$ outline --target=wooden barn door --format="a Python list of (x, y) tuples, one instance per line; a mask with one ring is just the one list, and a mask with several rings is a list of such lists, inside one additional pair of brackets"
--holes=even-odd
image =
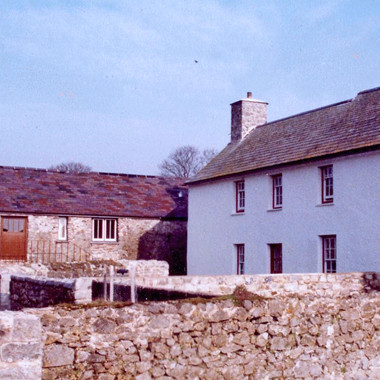
[(1, 228), (0, 251), (0, 259), (3, 260), (26, 261), (26, 253), (27, 241), (26, 237), (27, 223), (27, 218), (11, 217), (1, 217)]

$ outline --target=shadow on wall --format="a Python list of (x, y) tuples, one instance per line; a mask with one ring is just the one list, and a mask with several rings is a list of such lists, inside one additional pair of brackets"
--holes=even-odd
[(364, 289), (366, 292), (375, 291), (380, 291), (380, 272), (368, 272), (363, 274), (363, 281)]
[(151, 229), (142, 235), (139, 240), (137, 259), (144, 260), (154, 259), (155, 260), (164, 260), (168, 262), (170, 275), (187, 275), (187, 216), (188, 194), (186, 187), (175, 187), (166, 189), (175, 203), (175, 208), (168, 214), (156, 225)]

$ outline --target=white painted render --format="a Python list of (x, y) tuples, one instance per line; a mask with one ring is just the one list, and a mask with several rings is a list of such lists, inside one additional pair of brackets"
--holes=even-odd
[[(189, 192), (188, 249), (188, 275), (208, 275), (235, 274), (237, 269), (236, 244), (245, 244), (245, 273), (250, 274), (270, 273), (270, 253), (268, 244), (282, 243), (283, 273), (303, 273), (322, 272), (322, 248), (321, 235), (336, 235), (337, 243), (337, 272), (362, 271), (380, 271), (380, 151), (359, 154), (253, 174), (243, 175), (201, 184), (191, 184)], [(321, 205), (321, 187), (320, 166), (333, 165), (334, 179), (334, 203), (325, 205)], [(272, 210), (272, 181), (271, 176), (282, 173), (283, 189), (283, 208), (278, 211)], [(245, 179), (246, 206), (244, 214), (235, 214), (235, 192), (234, 181)]]

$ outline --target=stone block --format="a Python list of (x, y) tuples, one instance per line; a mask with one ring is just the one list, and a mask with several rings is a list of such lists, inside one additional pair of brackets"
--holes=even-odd
[(265, 347), (268, 341), (268, 333), (264, 332), (264, 333), (258, 336), (256, 340), (256, 345), (260, 347)]
[(262, 317), (264, 315), (264, 311), (262, 307), (256, 307), (252, 309), (251, 308), (250, 314), (251, 318), (255, 318), (254, 319)]
[(297, 377), (306, 378), (310, 376), (310, 364), (306, 361), (297, 361), (296, 364), (293, 369), (295, 377)]
[(41, 379), (42, 374), (41, 361), (36, 361), (33, 363), (26, 363), (10, 365), (5, 368), (0, 368), (0, 380), (36, 380)]
[(22, 341), (26, 342), (35, 341), (41, 341), (41, 324), (39, 318), (35, 316), (29, 315), (27, 317), (21, 316), (16, 316), (14, 319), (14, 325), (12, 339), (18, 341)]
[(170, 326), (170, 322), (168, 318), (164, 315), (157, 315), (152, 318), (149, 324), (149, 328), (154, 329), (164, 329), (169, 327)]
[(103, 373), (98, 376), (98, 380), (113, 380), (115, 379), (115, 375)]
[(271, 349), (275, 351), (280, 351), (285, 350), (287, 343), (287, 342), (286, 338), (276, 337), (274, 337), (271, 341)]
[(87, 303), (92, 301), (92, 285), (93, 279), (91, 278), (82, 277), (75, 280), (75, 303)]
[(211, 315), (210, 316), (210, 321), (213, 322), (220, 322), (228, 320), (230, 316), (229, 315), (225, 310), (217, 310), (216, 312)]
[(134, 378), (137, 380), (151, 380), (152, 378), (150, 374), (148, 373), (145, 373), (138, 375)]
[(33, 360), (38, 359), (41, 355), (41, 343), (5, 343), (1, 348), (1, 357), (3, 361), (8, 362), (14, 362), (28, 360)]
[(14, 320), (13, 319), (13, 315), (9, 312), (1, 312), (0, 323), (0, 344), (6, 343), (7, 342), (11, 340), (11, 336), (12, 328)]
[(43, 363), (43, 368), (55, 367), (59, 366), (72, 365), (74, 361), (74, 349), (71, 348), (64, 345), (58, 344), (52, 344), (47, 346), (44, 350)]
[(96, 321), (93, 325), (94, 332), (104, 334), (110, 334), (114, 332), (117, 326), (115, 322), (109, 319), (104, 318), (100, 318), (96, 320)]
[(89, 352), (85, 351), (78, 350), (76, 354), (76, 362), (87, 362), (89, 358), (90, 354)]
[(98, 354), (93, 353), (88, 356), (87, 361), (89, 363), (104, 363), (106, 360), (105, 356)]

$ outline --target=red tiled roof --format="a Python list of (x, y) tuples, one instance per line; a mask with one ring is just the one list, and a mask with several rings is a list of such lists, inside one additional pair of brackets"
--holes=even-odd
[(380, 87), (370, 90), (362, 91), (353, 99), (328, 106), (262, 125), (251, 131), (245, 139), (239, 142), (230, 144), (204, 168), (187, 182), (192, 183), (229, 176), (240, 173), (251, 172), (280, 165), (294, 164), (303, 161), (373, 149), (380, 149)]
[(166, 218), (187, 218), (187, 188), (183, 183), (183, 179), (174, 179), (151, 176), (146, 176), (89, 172), (91, 173), (72, 174), (41, 169), (0, 167), (0, 212), (15, 213), (40, 214), (80, 215), (97, 216), (120, 216)]

